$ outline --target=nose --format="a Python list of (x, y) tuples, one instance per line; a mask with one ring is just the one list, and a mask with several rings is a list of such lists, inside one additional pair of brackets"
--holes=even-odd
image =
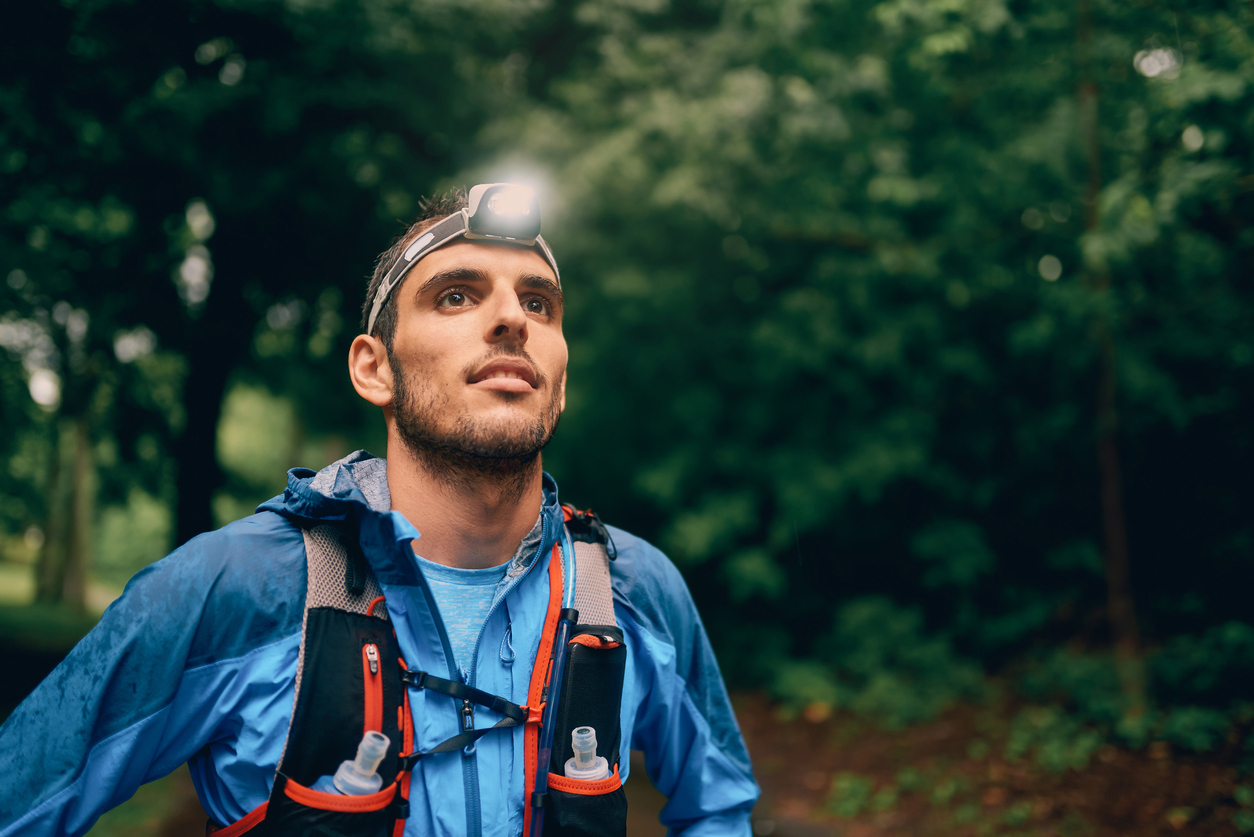
[(488, 331), (484, 338), (490, 343), (514, 342), (519, 346), (525, 345), (528, 338), (528, 318), (513, 288), (496, 288), (488, 307), (489, 313)]

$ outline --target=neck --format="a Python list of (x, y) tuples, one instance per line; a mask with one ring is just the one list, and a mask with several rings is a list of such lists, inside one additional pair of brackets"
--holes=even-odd
[(453, 456), (445, 452), (416, 451), (389, 433), (387, 478), (392, 508), (400, 512), (422, 533), (413, 550), (427, 560), (453, 567), (475, 569), (501, 565), (511, 559), (521, 541), (534, 526), (543, 502), (541, 461), (539, 455), (526, 461), (485, 461)]

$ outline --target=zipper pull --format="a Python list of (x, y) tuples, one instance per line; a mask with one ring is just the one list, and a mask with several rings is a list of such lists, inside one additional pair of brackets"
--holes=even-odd
[(379, 674), (379, 656), (376, 644), (366, 644), (365, 651), (371, 675)]
[(473, 714), (474, 710), (473, 705), (469, 700), (463, 700), (462, 712), (463, 718), (463, 724), (464, 730), (468, 732), (474, 730)]

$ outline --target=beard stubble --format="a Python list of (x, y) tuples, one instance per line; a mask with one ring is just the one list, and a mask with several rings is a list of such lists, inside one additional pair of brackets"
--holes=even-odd
[[(507, 493), (524, 491), (539, 463), (540, 452), (552, 438), (560, 418), (561, 391), (554, 385), (548, 403), (534, 419), (521, 418), (499, 419), (477, 418), (467, 413), (453, 416), (450, 396), (425, 382), (415, 381), (389, 351), (389, 361), (396, 375), (392, 409), (398, 432), (407, 449), (430, 474), (454, 487), (464, 489), (492, 484)], [(463, 381), (493, 358), (508, 356), (524, 359), (537, 373), (537, 389), (543, 391), (549, 381), (523, 349), (501, 347), (463, 369)], [(500, 393), (507, 400), (518, 400), (526, 396)]]

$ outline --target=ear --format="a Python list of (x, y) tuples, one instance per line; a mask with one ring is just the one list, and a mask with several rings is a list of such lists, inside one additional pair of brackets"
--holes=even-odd
[(355, 338), (350, 348), (348, 359), (349, 372), (354, 388), (363, 399), (378, 407), (385, 408), (391, 405), (393, 389), (393, 374), (388, 361), (386, 349), (380, 339), (362, 333)]

